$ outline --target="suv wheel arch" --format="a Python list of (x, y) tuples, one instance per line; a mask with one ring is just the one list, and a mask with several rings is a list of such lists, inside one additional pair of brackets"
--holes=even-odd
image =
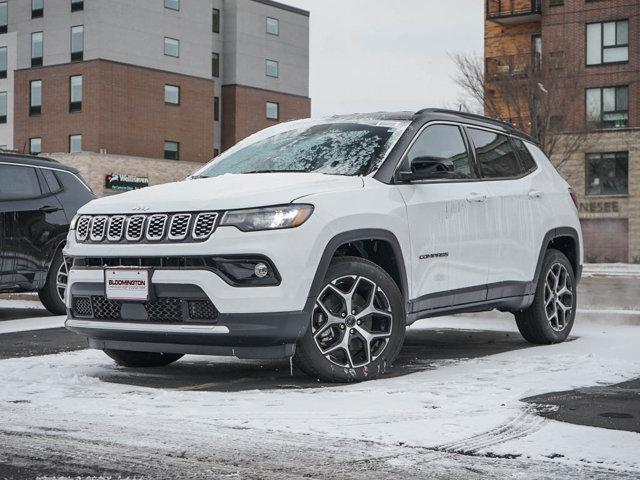
[[(335, 236), (327, 243), (314, 277), (305, 307), (305, 311), (310, 311), (322, 285), (323, 280), (328, 270), (331, 261), (342, 246), (356, 242), (371, 241), (381, 241), (391, 246), (397, 270), (397, 283), (405, 301), (408, 302), (408, 283), (403, 253), (397, 238), (391, 231), (371, 228), (372, 229), (360, 229), (343, 232)], [(364, 255), (358, 255), (364, 258), (368, 258)], [(384, 269), (385, 265), (379, 265)], [(388, 272), (393, 277), (392, 273)]]
[(560, 227), (551, 230), (546, 234), (542, 243), (532, 285), (534, 289), (538, 282), (547, 249), (553, 248), (562, 252), (569, 260), (574, 270), (575, 279), (577, 284), (580, 279), (582, 266), (580, 262), (580, 245), (578, 232), (573, 227)]

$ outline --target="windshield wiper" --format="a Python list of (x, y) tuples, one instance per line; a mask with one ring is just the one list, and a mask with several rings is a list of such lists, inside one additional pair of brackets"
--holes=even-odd
[(244, 172), (241, 173), (244, 174), (251, 174), (272, 173), (310, 173), (309, 171), (305, 170), (285, 169), (281, 170), (269, 169), (265, 169), (263, 170), (256, 170)]

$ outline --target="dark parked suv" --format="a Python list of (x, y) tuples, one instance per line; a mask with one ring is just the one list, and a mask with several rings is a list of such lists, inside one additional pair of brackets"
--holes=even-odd
[(95, 197), (77, 170), (46, 158), (23, 155), (0, 153), (0, 292), (14, 292), (37, 291), (44, 306), (51, 312), (57, 314), (65, 314), (64, 295), (67, 283), (67, 266), (63, 258), (62, 251), (71, 221), (80, 207)]

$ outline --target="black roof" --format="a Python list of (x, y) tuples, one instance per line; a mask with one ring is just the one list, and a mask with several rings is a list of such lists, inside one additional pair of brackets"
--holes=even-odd
[(464, 121), (465, 123), (474, 124), (480, 126), (484, 125), (527, 140), (538, 145), (538, 141), (524, 132), (516, 128), (510, 123), (484, 116), (460, 111), (451, 110), (436, 108), (426, 108), (415, 113), (414, 118), (420, 118), (429, 117), (430, 119)]
[(80, 172), (76, 168), (62, 164), (51, 158), (3, 151), (0, 154), (0, 163), (13, 163), (38, 167), (48, 167), (67, 171), (76, 174)]

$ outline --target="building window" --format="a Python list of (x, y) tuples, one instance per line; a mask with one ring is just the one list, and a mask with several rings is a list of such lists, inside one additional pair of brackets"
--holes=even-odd
[(0, 2), (0, 34), (2, 34), (7, 33), (8, 29), (8, 6), (7, 1), (4, 1)]
[(7, 47), (0, 47), (0, 78), (7, 78)]
[(164, 0), (164, 8), (172, 10), (179, 11), (180, 7), (180, 0)]
[(69, 135), (69, 153), (81, 152), (82, 150), (82, 135), (79, 134)]
[(586, 94), (586, 115), (587, 125), (591, 128), (624, 128), (628, 126), (628, 86), (620, 86), (616, 87), (596, 88), (587, 89)]
[(220, 33), (220, 10), (216, 8), (215, 7), (212, 11), (212, 32), (215, 33)]
[(35, 155), (39, 155), (42, 151), (41, 138), (37, 137), (33, 138), (29, 138), (29, 150), (30, 154)]
[(83, 25), (71, 27), (71, 61), (83, 61), (84, 39), (84, 29)]
[(586, 61), (587, 65), (598, 65), (610, 63), (627, 62), (629, 55), (629, 47), (628, 20), (622, 20), (613, 22), (595, 23), (587, 24), (586, 30), (587, 42)]
[(164, 91), (164, 98), (166, 104), (176, 105), (180, 105), (180, 87), (173, 85), (165, 84)]
[(31, 18), (39, 18), (43, 17), (44, 7), (44, 0), (31, 0)]
[(171, 160), (179, 160), (179, 143), (174, 141), (164, 141), (164, 159)]
[(270, 77), (278, 78), (279, 76), (279, 63), (276, 61), (270, 60), (266, 60), (266, 75)]
[(533, 70), (536, 72), (540, 71), (542, 66), (542, 38), (540, 34), (532, 36), (532, 42), (533, 64)]
[(220, 57), (219, 53), (212, 52), (212, 76), (217, 78), (220, 74)]
[(176, 57), (180, 57), (180, 44), (179, 40), (172, 38), (168, 37), (164, 37), (164, 55), (169, 56)]
[(84, 4), (83, 0), (71, 0), (71, 10), (72, 12), (85, 10), (84, 9)]
[(588, 153), (586, 156), (586, 195), (624, 195), (628, 194), (628, 152), (617, 152), (615, 153)]
[(42, 100), (42, 80), (34, 80), (30, 82), (30, 95), (29, 114), (32, 116), (41, 114)]
[(214, 148), (213, 153), (214, 158), (218, 156), (220, 154), (220, 150), (218, 148)]
[(215, 98), (214, 96), (214, 121), (219, 121), (220, 119), (220, 98), (216, 96)]
[(83, 75), (70, 76), (70, 95), (69, 112), (80, 112), (82, 109), (83, 87)]
[(279, 118), (279, 104), (275, 102), (266, 102), (266, 118), (272, 120), (278, 120)]
[(43, 66), (43, 32), (33, 32), (31, 35), (31, 67)]
[(279, 20), (274, 18), (268, 17), (267, 16), (266, 23), (266, 32), (269, 34), (278, 36), (279, 34)]
[(4, 124), (7, 123), (7, 105), (8, 107), (7, 98), (7, 93), (6, 91), (4, 92), (0, 92), (0, 124)]

